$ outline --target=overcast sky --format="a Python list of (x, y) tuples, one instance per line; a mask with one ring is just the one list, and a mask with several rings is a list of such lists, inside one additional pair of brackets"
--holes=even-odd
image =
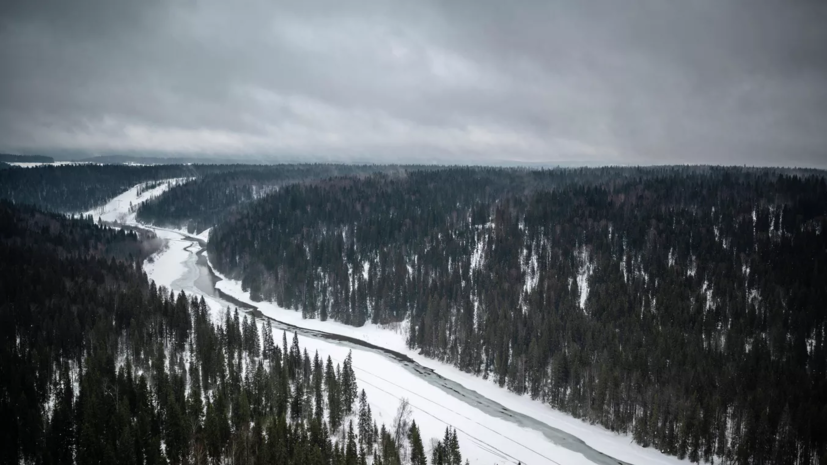
[(704, 163), (827, 167), (827, 2), (792, 0), (511, 1), (461, 0), (361, 1), (195, 0), (3, 0), (0, 11), (0, 151), (43, 154), (65, 149), (92, 155), (125, 153), (255, 157), (342, 161), (502, 163)]

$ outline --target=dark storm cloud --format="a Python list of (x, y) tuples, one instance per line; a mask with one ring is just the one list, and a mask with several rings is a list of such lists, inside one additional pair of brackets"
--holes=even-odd
[(730, 163), (827, 166), (827, 14), (823, 2), (715, 1), (519, 1), (318, 2), (154, 0), (10, 1), (0, 7), (0, 149), (31, 152), (64, 149), (93, 153), (142, 152), (270, 156), (417, 161), (478, 162)]

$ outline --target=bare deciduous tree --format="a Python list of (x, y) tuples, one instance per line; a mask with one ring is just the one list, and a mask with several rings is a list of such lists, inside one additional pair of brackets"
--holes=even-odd
[(403, 396), (400, 401), (395, 418), (393, 423), (394, 427), (394, 439), (400, 452), (400, 457), (403, 463), (407, 462), (408, 448), (405, 443), (407, 439), (407, 434), (410, 427), (410, 419), (412, 415), (412, 409), (409, 400)]

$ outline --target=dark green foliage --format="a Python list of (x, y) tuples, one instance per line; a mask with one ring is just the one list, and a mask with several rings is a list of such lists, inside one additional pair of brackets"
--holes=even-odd
[(157, 198), (144, 204), (138, 209), (137, 218), (143, 222), (162, 226), (185, 227), (192, 233), (197, 233), (223, 221), (242, 205), (285, 186), (305, 181), (327, 178), (332, 176), (361, 175), (377, 172), (391, 173), (401, 171), (400, 167), (384, 165), (303, 165), (285, 164), (259, 166), (241, 165), (210, 174), (183, 185), (174, 187)]
[(408, 434), (408, 439), (411, 451), (410, 456), (411, 465), (427, 465), (427, 459), (420, 433), (415, 421), (413, 421)]
[(352, 351), (349, 352), (343, 364), (341, 383), (341, 393), (343, 413), (345, 416), (353, 411), (353, 406), (358, 394), (358, 390), (355, 373), (352, 366)]
[(432, 465), (462, 465), (462, 457), (459, 448), (456, 432), (456, 430), (447, 426), (443, 439), (435, 445), (432, 451)]
[(330, 318), (353, 325), (410, 321), (408, 343), (412, 348), (609, 429), (632, 434), (637, 443), (700, 462), (725, 457), (739, 463), (767, 461), (790, 452), (799, 463), (811, 463), (827, 453), (827, 317), (827, 188), (823, 172), (702, 167), (614, 168), (538, 171), (460, 168), (331, 180), (288, 186), (256, 202), (214, 229), (208, 245), (209, 257), (221, 272), (236, 277), (256, 296), (303, 312), (306, 317)]
[(196, 177), (211, 172), (231, 169), (231, 166), (207, 165), (178, 165), (134, 166), (83, 164), (82, 165), (42, 166), (33, 168), (0, 170), (0, 198), (9, 200), (16, 204), (26, 204), (57, 212), (74, 213), (84, 212), (104, 204), (112, 198), (142, 182), (173, 178)]
[(370, 406), (367, 402), (367, 398), (364, 390), (362, 390), (359, 399), (358, 428), (359, 437), (362, 445), (370, 447), (376, 442), (373, 434), (373, 421)]

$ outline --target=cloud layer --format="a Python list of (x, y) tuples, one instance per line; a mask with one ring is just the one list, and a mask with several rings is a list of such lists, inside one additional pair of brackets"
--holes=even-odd
[(486, 0), (359, 1), (187, 0), (9, 0), (0, 9), (0, 150), (27, 152), (70, 150), (92, 154), (135, 153), (238, 156), (339, 160), (476, 162), (691, 163), (827, 166), (827, 8), (823, 2), (607, 0), (493, 2)]

